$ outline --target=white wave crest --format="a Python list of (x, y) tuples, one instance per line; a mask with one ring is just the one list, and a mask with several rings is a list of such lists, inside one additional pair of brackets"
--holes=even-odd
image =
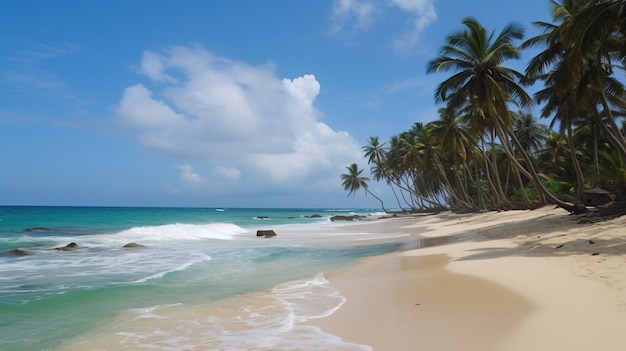
[(196, 224), (187, 224), (178, 223), (158, 226), (148, 226), (136, 227), (117, 233), (116, 236), (135, 240), (139, 241), (143, 239), (160, 241), (171, 240), (200, 240), (207, 239), (230, 240), (234, 239), (237, 234), (241, 234), (246, 232), (246, 230), (234, 224), (228, 223)]
[(147, 281), (164, 277), (166, 274), (178, 271), (181, 271), (189, 267), (194, 264), (210, 260), (213, 259), (209, 256), (204, 256), (197, 259), (186, 262), (178, 266), (168, 270), (165, 270), (137, 280), (133, 283), (143, 283)]

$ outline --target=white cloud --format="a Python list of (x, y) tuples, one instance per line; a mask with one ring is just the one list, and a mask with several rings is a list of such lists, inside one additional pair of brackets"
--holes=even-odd
[(320, 86), (316, 80), (314, 75), (309, 74), (292, 80), (287, 79), (283, 79), (283, 83), (286, 91), (293, 97), (297, 99), (303, 106), (312, 105), (314, 98), (319, 94)]
[(437, 19), (434, 4), (434, 0), (391, 0), (393, 4), (402, 10), (410, 13), (413, 17), (413, 28), (409, 31), (401, 38), (396, 39), (394, 43), (396, 47), (402, 50), (409, 50), (415, 46), (425, 28)]
[(180, 177), (183, 182), (188, 184), (195, 185), (202, 183), (203, 181), (202, 177), (198, 174), (193, 171), (193, 167), (190, 165), (186, 164), (178, 166), (180, 171), (181, 171), (180, 176)]
[(172, 83), (176, 83), (176, 79), (170, 76), (165, 73), (165, 65), (163, 61), (161, 56), (155, 53), (149, 51), (145, 51), (143, 55), (142, 61), (139, 72), (147, 76), (155, 81), (163, 81)]
[[(373, 26), (376, 18), (384, 16), (385, 8), (384, 4), (365, 0), (335, 0), (332, 7), (330, 20), (331, 24), (330, 32), (335, 35), (342, 34), (352, 34), (366, 30)], [(386, 5), (387, 9), (392, 8), (398, 9), (410, 17), (411, 28), (400, 37), (393, 40), (394, 46), (398, 49), (404, 51), (413, 49), (416, 45), (426, 27), (436, 20), (437, 16), (435, 11), (434, 0), (389, 0)]]
[[(239, 182), (238, 188), (292, 187), (296, 188), (334, 181), (340, 187), (339, 175), (347, 164), (357, 161), (361, 158), (360, 146), (349, 134), (334, 130), (320, 120), (320, 114), (313, 104), (320, 91), (320, 84), (312, 73), (291, 79), (276, 77), (272, 65), (254, 66), (217, 56), (198, 47), (175, 47), (165, 52), (145, 52), (140, 71), (151, 80), (153, 84), (137, 84), (126, 88), (116, 110), (120, 121), (131, 128), (139, 141), (176, 159), (207, 164), (210, 168), (205, 172), (212, 175), (202, 185), (208, 187)], [(188, 183), (199, 184), (204, 179), (187, 164), (180, 167), (182, 179)]]
[(214, 170), (214, 175), (219, 178), (223, 180), (226, 180), (235, 181), (239, 180), (241, 176), (241, 172), (238, 169), (234, 168), (220, 167), (216, 167)]
[(371, 26), (378, 11), (373, 2), (358, 0), (335, 0), (332, 8), (331, 25), (331, 33), (336, 34), (340, 33), (365, 30)]

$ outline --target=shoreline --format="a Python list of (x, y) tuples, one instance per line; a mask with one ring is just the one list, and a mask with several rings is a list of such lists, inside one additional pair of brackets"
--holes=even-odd
[(626, 280), (621, 272), (626, 265), (626, 233), (621, 229), (626, 221), (625, 216), (594, 223), (583, 216), (571, 216), (561, 209), (544, 207), (536, 210), (480, 213), (457, 215), (448, 213), (426, 216), (407, 216), (351, 225), (352, 230), (402, 232), (420, 236), (427, 240), (444, 241), (439, 245), (404, 251), (366, 259), (356, 266), (327, 274), (330, 284), (346, 298), (344, 305), (328, 317), (306, 321), (310, 325), (315, 326), (348, 342), (367, 345), (376, 350), (591, 350), (623, 350), (626, 345), (626, 337), (622, 329), (626, 322)]

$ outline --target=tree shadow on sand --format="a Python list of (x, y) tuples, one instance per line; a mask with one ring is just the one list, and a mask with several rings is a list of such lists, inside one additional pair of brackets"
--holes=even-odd
[(506, 239), (518, 244), (514, 247), (508, 248), (498, 247), (477, 249), (475, 253), (458, 260), (474, 260), (513, 256), (544, 257), (555, 257), (573, 255), (600, 256), (626, 256), (626, 234), (623, 230), (626, 218), (618, 215), (610, 216), (601, 216), (594, 212), (582, 215), (547, 216), (497, 225), (473, 230), (467, 232), (479, 234), (473, 240), (485, 240)]

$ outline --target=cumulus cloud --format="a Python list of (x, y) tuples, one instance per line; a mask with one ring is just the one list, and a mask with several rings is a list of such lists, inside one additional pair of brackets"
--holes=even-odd
[(206, 187), (212, 183), (237, 182), (242, 186), (254, 187), (259, 185), (296, 188), (313, 184), (325, 184), (332, 180), (339, 186), (339, 175), (346, 165), (361, 158), (359, 144), (346, 132), (336, 131), (321, 121), (321, 114), (313, 105), (320, 90), (320, 84), (314, 75), (308, 74), (293, 78), (278, 78), (272, 65), (255, 66), (215, 55), (201, 48), (180, 46), (161, 52), (146, 51), (139, 70), (149, 81), (126, 88), (120, 101), (115, 108), (119, 120), (133, 131), (140, 142), (177, 160), (208, 165), (208, 169), (202, 169), (207, 176), (203, 177), (187, 164), (180, 166), (181, 179), (188, 183), (198, 184), (207, 178)]
[(202, 177), (198, 174), (193, 171), (193, 167), (191, 165), (185, 164), (179, 166), (181, 180), (185, 183), (195, 185), (202, 183), (203, 181)]

